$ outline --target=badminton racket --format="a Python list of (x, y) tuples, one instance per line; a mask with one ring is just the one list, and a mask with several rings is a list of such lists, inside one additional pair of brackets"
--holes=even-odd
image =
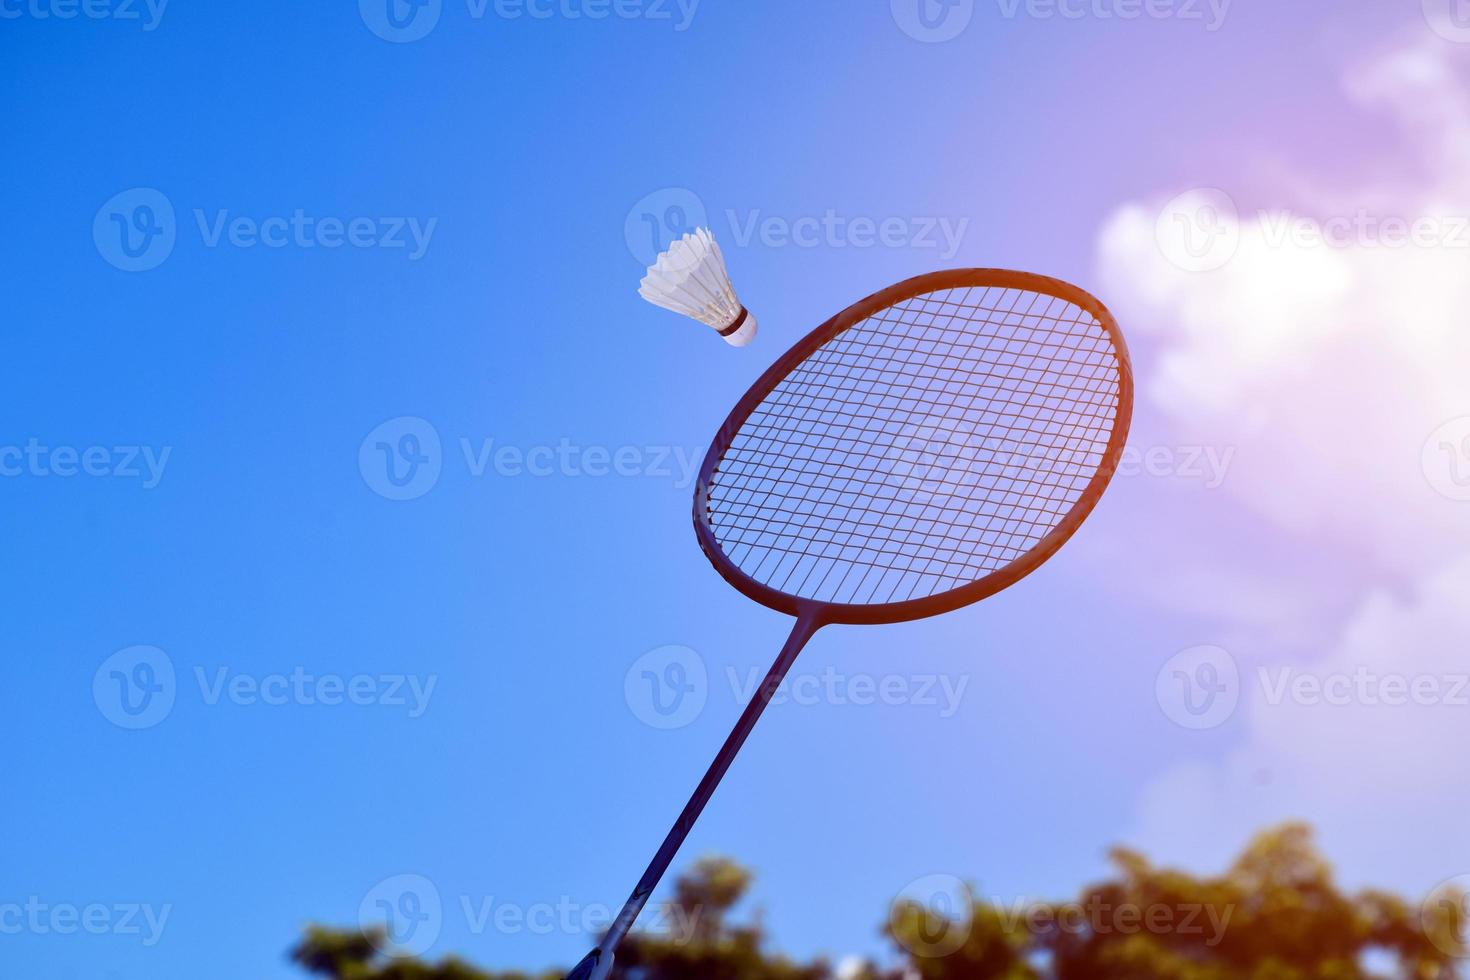
[(704, 461), (694, 494), (694, 522), (699, 544), (720, 575), (746, 596), (797, 619), (785, 646), (599, 947), (567, 979), (601, 980), (610, 974), (615, 954), (802, 648), (824, 625), (896, 623), (937, 615), (976, 602), (1018, 582), (1056, 553), (1094, 509), (1117, 468), (1131, 421), (1134, 384), (1126, 344), (1112, 315), (1091, 294), (1058, 280), (1016, 271), (969, 269), (929, 274), (895, 285), (850, 307), (806, 337), (759, 378), (726, 419)]

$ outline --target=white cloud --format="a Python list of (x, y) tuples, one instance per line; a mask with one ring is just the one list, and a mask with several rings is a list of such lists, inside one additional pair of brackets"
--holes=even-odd
[[(1427, 571), (1470, 544), (1470, 519), (1435, 490), (1420, 463), (1425, 442), (1445, 421), (1470, 415), (1470, 101), (1448, 59), (1462, 55), (1434, 37), (1436, 44), (1395, 51), (1356, 74), (1348, 89), (1367, 106), (1384, 106), (1396, 114), (1420, 155), (1444, 168), (1426, 187), (1320, 196), (1308, 211), (1291, 211), (1341, 236), (1339, 244), (1315, 243), (1291, 232), (1277, 202), (1237, 202), (1240, 217), (1210, 215), (1218, 233), (1239, 233), (1234, 256), (1213, 272), (1185, 272), (1166, 255), (1176, 246), (1160, 239), (1160, 208), (1171, 195), (1121, 208), (1104, 225), (1099, 244), (1101, 276), (1121, 322), (1146, 336), (1152, 368), (1139, 379), (1142, 408), (1163, 413), (1180, 439), (1236, 449), (1227, 488), (1286, 532), (1359, 544), (1396, 571)], [(1392, 247), (1382, 242), (1417, 224), (1448, 242), (1432, 247)]]
[(1470, 603), (1470, 558), (1426, 580), (1414, 596), (1404, 599), (1378, 592), (1367, 599), (1325, 658), (1287, 664), (1241, 664), (1241, 706), (1234, 723), (1244, 727), (1246, 742), (1221, 763), (1180, 765), (1160, 775), (1141, 794), (1135, 838), (1163, 860), (1218, 866), (1235, 853), (1251, 831), (1285, 819), (1307, 818), (1321, 828), (1329, 848), (1359, 880), (1424, 887), (1447, 876), (1470, 870), (1470, 848), (1465, 841), (1464, 747), (1470, 739)]
[[(1418, 172), (1367, 186), (1300, 192), (1311, 176), (1286, 176), (1275, 199), (1172, 190), (1115, 211), (1099, 235), (1099, 266), (1108, 299), (1125, 328), (1138, 333), (1140, 415), (1178, 441), (1236, 449), (1225, 490), (1255, 515), (1259, 540), (1291, 543), (1303, 557), (1298, 568), (1261, 557), (1261, 584), (1312, 572), (1309, 554), (1348, 553), (1361, 565), (1361, 577), (1402, 587), (1407, 599), (1382, 591), (1366, 596), (1334, 636), (1319, 636), (1315, 648), (1327, 652), (1291, 665), (1298, 674), (1439, 677), (1470, 672), (1470, 503), (1449, 499), (1435, 484), (1470, 473), (1470, 447), (1428, 442), (1443, 424), (1470, 411), (1470, 51), (1426, 32), (1354, 70), (1344, 87), (1366, 114), (1389, 113), (1403, 134), (1401, 150)], [(1221, 763), (1184, 766), (1160, 775), (1141, 797), (1138, 842), (1172, 859), (1222, 861), (1260, 825), (1287, 817), (1307, 817), (1352, 849), (1354, 870), (1411, 872), (1430, 881), (1470, 867), (1461, 819), (1470, 798), (1457, 770), (1470, 729), (1470, 706), (1426, 705), (1265, 703), (1257, 653), (1242, 659), (1244, 744)], [(1177, 216), (1164, 208), (1190, 215), (1195, 240), (1170, 240)], [(1331, 238), (1319, 242), (1281, 215), (1288, 208)], [(1218, 548), (1239, 557), (1242, 541), (1221, 531)], [(1233, 597), (1223, 588), (1210, 601), (1228, 619)], [(1262, 592), (1244, 583), (1241, 598), (1260, 608)], [(1400, 231), (1424, 236), (1419, 244), (1392, 245)], [(1266, 664), (1278, 680), (1283, 664)]]

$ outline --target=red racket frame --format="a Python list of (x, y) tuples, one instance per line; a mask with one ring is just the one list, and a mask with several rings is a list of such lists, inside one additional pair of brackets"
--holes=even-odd
[[(1125, 340), (1113, 316), (1101, 302), (1087, 292), (1061, 280), (1023, 272), (977, 268), (936, 272), (904, 281), (850, 306), (805, 337), (763, 374), (737, 404), (720, 429), (702, 465), (694, 495), (694, 526), (702, 550), (722, 577), (746, 596), (789, 615), (809, 618), (819, 624), (877, 624), (910, 621), (951, 611), (995, 594), (1022, 579), (1050, 558), (1070, 539), (1101, 498), (1117, 468), (1130, 428), (1134, 390), (1131, 362)], [(725, 554), (716, 537), (710, 518), (709, 492), (717, 467), (747, 419), (791, 372), (832, 338), (881, 311), (915, 297), (943, 290), (968, 287), (1024, 290), (1065, 300), (1093, 315), (1112, 341), (1119, 363), (1119, 409), (1102, 463), (1067, 516), (1028, 551), (1010, 563), (967, 585), (918, 599), (886, 604), (842, 604), (806, 599), (784, 593), (752, 578)]]

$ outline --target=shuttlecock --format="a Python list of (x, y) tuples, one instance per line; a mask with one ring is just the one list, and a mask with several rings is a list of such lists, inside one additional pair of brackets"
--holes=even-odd
[(708, 230), (701, 228), (672, 243), (668, 250), (660, 255), (641, 283), (640, 294), (651, 303), (694, 319), (713, 328), (731, 345), (742, 348), (754, 339), (758, 330), (756, 318), (741, 304), (732, 286), (720, 248)]

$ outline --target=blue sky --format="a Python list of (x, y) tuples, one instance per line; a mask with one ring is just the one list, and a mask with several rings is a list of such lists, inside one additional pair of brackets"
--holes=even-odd
[[(373, 3), (96, 5), (107, 17), (60, 18), (61, 0), (6, 0), (0, 32), (6, 111), (3, 363), (0, 518), (10, 557), (2, 712), (10, 742), (0, 903), (51, 909), (0, 936), (7, 973), (68, 978), (294, 977), (283, 955), (308, 921), (353, 925), (384, 881), (421, 875), (444, 903), (430, 957), (456, 953), (497, 969), (575, 963), (592, 938), (577, 928), (476, 927), (462, 908), (619, 905), (740, 710), (729, 677), (766, 667), (790, 624), (723, 585), (694, 544), (680, 459), (698, 459), (729, 407), (770, 361), (827, 316), (888, 283), (948, 265), (1004, 266), (1064, 277), (1099, 292), (1129, 278), (1100, 258), (1100, 230), (1128, 203), (1203, 185), (1253, 195), (1287, 169), (1327, 161), (1343, 183), (1376, 171), (1392, 121), (1356, 109), (1340, 82), (1343, 68), (1419, 17), (1363, 0), (1313, 12), (1239, 0), (1216, 31), (1199, 19), (1046, 18), (980, 0), (965, 31), (939, 44), (911, 36), (882, 0), (678, 5), (630, 2), (631, 16), (592, 19), (572, 0), (539, 19), (447, 0), (425, 36), (398, 44)], [(1170, 766), (1223, 765), (1249, 736), (1237, 725), (1187, 733), (1156, 702), (1154, 675), (1176, 650), (1223, 642), (1248, 661), (1301, 651), (1336, 634), (1359, 592), (1383, 581), (1405, 589), (1405, 565), (1318, 540), (1308, 549), (1276, 532), (1254, 500), (1187, 479), (1121, 481), (1063, 555), (1008, 593), (939, 620), (877, 629), (830, 628), (805, 653), (796, 672), (965, 685), (954, 712), (929, 704), (786, 703), (771, 710), (690, 840), (684, 858), (722, 851), (750, 864), (775, 942), (795, 955), (883, 954), (879, 922), (892, 896), (926, 874), (955, 874), (996, 896), (1064, 895), (1103, 870), (1106, 847), (1149, 826), (1138, 801)], [(638, 299), (646, 220), (704, 211), (763, 333), (742, 352)], [(1325, 592), (1290, 623), (1241, 623), (1235, 603), (1166, 601), (1155, 586), (1191, 541), (1208, 540), (1235, 566), (1290, 566)], [(708, 674), (706, 707), (677, 731), (646, 724), (624, 681), (641, 656), (668, 645), (688, 648)], [(411, 434), (430, 467), (404, 500), (373, 460)], [(113, 676), (164, 683), (174, 702), (155, 719), (128, 715)], [(1144, 439), (1183, 439), (1164, 402), (1142, 400), (1137, 428)], [(98, 934), (58, 935), (52, 911), (100, 905)], [(1169, 339), (1130, 333), (1142, 379), (1160, 373)], [(860, 247), (851, 220), (899, 221), (897, 243)], [(121, 926), (129, 907), (168, 915), (156, 937)], [(782, 235), (805, 218), (837, 227), (808, 247)], [(1222, 829), (1204, 864), (1243, 842), (1243, 826)], [(1328, 843), (1362, 844), (1344, 827)]]

